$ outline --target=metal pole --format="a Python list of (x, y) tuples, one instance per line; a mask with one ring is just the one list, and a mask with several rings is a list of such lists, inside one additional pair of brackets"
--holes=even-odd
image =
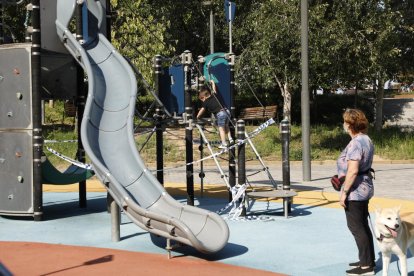
[(191, 71), (192, 55), (190, 51), (186, 50), (182, 56), (182, 62), (184, 65), (184, 82), (185, 104), (185, 109), (186, 111), (185, 116), (186, 128), (185, 132), (186, 148), (186, 165), (187, 199), (187, 204), (193, 206), (194, 206), (194, 190), (193, 161), (193, 133), (192, 129), (193, 119), (193, 114), (191, 88)]
[[(245, 147), (245, 143), (238, 145), (237, 150), (238, 148), (238, 159), (237, 157), (238, 163), (238, 185), (242, 185), (246, 183), (246, 168)], [(245, 122), (242, 120), (238, 120), (237, 123), (237, 137), (238, 141), (241, 141), (245, 139)], [(243, 207), (240, 216), (246, 216), (246, 209), (245, 202), (241, 202), (241, 203)]]
[(281, 121), (280, 127), (282, 146), (282, 170), (283, 186), (283, 190), (290, 190), (290, 166), (289, 149), (290, 131), (289, 120), (285, 119)]
[[(230, 116), (229, 121), (230, 119), (229, 129), (232, 139), (234, 140), (235, 135), (234, 120), (235, 116), (234, 95), (235, 84), (234, 73), (235, 72), (234, 67), (235, 55), (231, 53), (230, 53), (228, 57), (229, 63), (228, 61), (230, 72)], [(233, 188), (236, 184), (236, 171), (235, 152), (235, 148), (233, 148), (229, 150), (229, 185)], [(230, 200), (231, 202), (232, 198), (231, 192), (229, 192), (229, 202)]]
[[(199, 175), (200, 179), (200, 197), (203, 197), (204, 187), (204, 181), (205, 175), (203, 162), (204, 161), (200, 162), (200, 171)], [(199, 147), (200, 155), (200, 159), (203, 159), (204, 157), (203, 151), (204, 149), (204, 143), (203, 138), (201, 132), (200, 134), (200, 143)], [(203, 127), (204, 129), (204, 126)]]
[(210, 7), (210, 52), (211, 54), (214, 53), (214, 17), (213, 6), (211, 2)]
[(309, 74), (308, 63), (308, 0), (301, 0), (301, 53), (302, 81), (301, 102), (302, 136), (302, 157), (303, 179), (305, 181), (311, 181), (311, 171), (310, 148), (310, 118), (309, 95), (309, 79), (308, 72)]
[[(26, 7), (26, 15), (27, 17), (25, 23), (25, 42), (31, 42), (32, 40), (32, 38), (31, 33), (33, 28), (32, 25), (29, 25), (29, 16), (32, 12), (33, 11), (32, 7), (32, 3), (29, 3)], [(30, 24), (32, 24), (31, 22)]]
[(120, 224), (121, 220), (120, 213), (120, 209), (116, 202), (110, 194), (108, 192), (108, 196), (107, 199), (110, 206), (111, 220), (111, 237), (113, 242), (117, 242), (120, 241)]
[[(84, 81), (84, 72), (81, 66), (77, 63), (77, 98), (76, 102), (77, 108), (77, 124), (78, 144), (77, 157), (80, 162), (85, 163), (85, 151), (82, 143), (81, 136), (81, 125), (84, 112), (85, 103), (86, 99), (86, 87)], [(82, 11), (84, 3), (78, 0), (76, 8), (76, 38), (79, 42), (83, 40), (83, 26)], [(87, 205), (87, 201), (86, 180), (79, 181), (79, 207), (84, 209)]]
[(112, 15), (111, 6), (111, 2), (110, 0), (106, 0), (106, 35), (108, 40), (111, 41), (111, 33)]
[(41, 161), (43, 145), (41, 118), (41, 44), (40, 19), (40, 0), (32, 0), (32, 6), (33, 10), (32, 15), (32, 24), (33, 28), (32, 39), (31, 57), (32, 77), (32, 101), (33, 123), (33, 190), (34, 220), (38, 221), (42, 220), (43, 213), (42, 188)]
[[(287, 119), (283, 119), (280, 125), (281, 138), (282, 144), (282, 170), (283, 186), (283, 190), (290, 190), (290, 166), (289, 151), (290, 129), (289, 121)], [(284, 207), (285, 217), (287, 217), (287, 214), (290, 213), (291, 209), (290, 202), (290, 198), (283, 197), (283, 201)]]
[(229, 23), (229, 53), (231, 54), (233, 53), (232, 48), (232, 23), (231, 16), (232, 18), (231, 9), (232, 11), (230, 2), (228, 2), (229, 4), (229, 20), (230, 18)]
[[(163, 186), (164, 182), (164, 178), (163, 167), (164, 166), (163, 159), (163, 127), (161, 122), (163, 114), (163, 110), (157, 102), (156, 113), (156, 156), (157, 179)], [(157, 97), (160, 98), (160, 92), (161, 86), (160, 86), (162, 70), (161, 65), (162, 61), (162, 57), (160, 55), (156, 55), (154, 59), (155, 89)]]
[[(197, 90), (199, 91), (202, 85), (204, 85), (205, 81), (203, 76), (203, 72), (205, 61), (205, 60), (203, 56), (198, 56), (198, 67)], [(204, 180), (205, 176), (204, 167), (204, 162), (202, 161), (200, 163), (200, 171), (199, 175), (200, 179), (200, 197), (203, 197), (204, 187)], [(199, 149), (200, 153), (200, 157), (201, 161), (204, 156), (203, 152), (204, 148), (204, 142), (202, 132), (200, 132), (200, 144)], [(203, 124), (202, 129), (204, 132), (204, 126)], [(214, 48), (214, 43), (213, 46)]]
[(213, 1), (204, 1), (200, 4), (207, 7), (208, 5), (210, 8), (209, 22), (210, 40), (210, 52), (211, 54), (214, 53), (214, 18), (213, 5)]

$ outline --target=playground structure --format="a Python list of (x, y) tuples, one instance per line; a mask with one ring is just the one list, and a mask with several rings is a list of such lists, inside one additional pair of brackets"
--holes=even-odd
[[(170, 240), (195, 247), (199, 251), (207, 253), (216, 252), (226, 245), (229, 235), (228, 226), (219, 215), (194, 207), (193, 152), (193, 126), (198, 128), (214, 159), (214, 154), (203, 132), (203, 128), (193, 121), (191, 70), (192, 54), (186, 51), (182, 56), (182, 66), (168, 68), (168, 73), (160, 66), (161, 58), (155, 58), (157, 103), (155, 120), (157, 139), (157, 151), (162, 152), (162, 130), (165, 117), (181, 120), (186, 127), (187, 205), (180, 204), (167, 194), (162, 185), (163, 181), (162, 170), (164, 166), (161, 154), (157, 154), (157, 179), (147, 168), (135, 148), (133, 117), (134, 119), (137, 88), (133, 67), (117, 52), (106, 38), (106, 24), (105, 1), (89, 0), (82, 3), (72, 0), (32, 1), (32, 43), (0, 45), (0, 60), (3, 66), (0, 73), (1, 109), (7, 116), (0, 117), (0, 140), (3, 148), (0, 154), (0, 174), (4, 176), (0, 188), (0, 215), (33, 216), (35, 220), (42, 220), (42, 183), (49, 182), (65, 184), (71, 181), (80, 182), (80, 205), (86, 205), (86, 184), (84, 180), (91, 175), (91, 170), (71, 168), (62, 175), (42, 156), (43, 146), (41, 115), (41, 100), (50, 97), (57, 99), (77, 99), (79, 123), (79, 138), (78, 161), (85, 162), (84, 152), (90, 157), (95, 175), (101, 180), (113, 200), (112, 209), (115, 222), (120, 207), (135, 224), (152, 233), (167, 238), (167, 250), (171, 249)], [(196, 87), (217, 75), (212, 70), (223, 67), (225, 80), (215, 80), (224, 97), (222, 101), (230, 110), (233, 119), (235, 109), (233, 100), (234, 80), (234, 55), (221, 53), (204, 58), (199, 56), (199, 72), (204, 72), (197, 79)], [(236, 173), (235, 150), (237, 145), (241, 157), (245, 141), (254, 146), (243, 128), (243, 122), (238, 122), (238, 138), (241, 142), (225, 151), (229, 151), (229, 180), (225, 182), (228, 187), (235, 187)], [(246, 184), (243, 176), (244, 160), (239, 157), (239, 185)], [(76, 11), (76, 37), (68, 28)], [(88, 94), (86, 99), (83, 87), (84, 73), (88, 78)], [(183, 81), (169, 83), (161, 78), (175, 76)], [(235, 138), (235, 125), (230, 124), (231, 135)], [(227, 179), (219, 164), (217, 164), (223, 178)], [(271, 175), (257, 154), (271, 180)], [(181, 89), (184, 93), (173, 94)], [(170, 99), (179, 99), (175, 103)]]

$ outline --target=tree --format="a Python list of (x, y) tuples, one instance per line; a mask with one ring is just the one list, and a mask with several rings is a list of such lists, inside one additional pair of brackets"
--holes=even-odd
[(27, 1), (20, 2), (17, 6), (16, 3), (4, 1), (5, 2), (0, 1), (0, 10), (1, 8), (0, 15), (1, 13), (0, 20), (3, 24), (2, 28), (4, 35), (5, 39), (4, 43), (20, 42), (24, 42), (25, 32), (25, 28), (24, 23), (30, 23), (25, 21), (31, 18), (27, 18), (28, 14), (26, 14), (26, 6), (29, 1), (25, 0)]
[(142, 74), (147, 81), (152, 82), (152, 75), (153, 59), (155, 55), (160, 54), (166, 56), (171, 55), (174, 51), (174, 45), (168, 43), (168, 35), (167, 31), (169, 20), (162, 17), (156, 20), (152, 12), (152, 7), (148, 1), (144, 0), (134, 1), (136, 0), (124, 0), (122, 1), (112, 0), (111, 3), (116, 15), (112, 22), (112, 34), (111, 32), (112, 43), (123, 55), (127, 57), (140, 69)]
[(283, 116), (291, 120), (291, 105), (292, 93), (298, 88), (300, 81), (300, 27), (299, 6), (296, 1), (252, 1), (248, 4), (251, 9), (249, 13), (243, 17), (244, 19), (237, 27), (235, 33), (236, 49), (240, 52), (239, 57), (239, 63), (237, 70), (237, 75), (248, 75), (248, 82), (253, 82), (266, 88), (279, 89), (284, 100), (283, 111)]

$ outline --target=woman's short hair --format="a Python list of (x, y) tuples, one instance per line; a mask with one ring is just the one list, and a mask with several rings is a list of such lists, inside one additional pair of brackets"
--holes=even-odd
[(358, 109), (346, 109), (344, 113), (343, 114), (343, 118), (344, 122), (348, 123), (349, 127), (352, 132), (353, 133), (357, 133), (361, 132), (366, 134), (368, 131), (368, 125), (369, 125), (368, 121), (364, 112)]

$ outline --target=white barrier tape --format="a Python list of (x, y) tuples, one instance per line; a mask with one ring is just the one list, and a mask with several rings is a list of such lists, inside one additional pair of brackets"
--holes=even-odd
[(198, 160), (188, 163), (171, 167), (158, 170), (151, 170), (151, 172), (156, 173), (154, 172), (162, 171), (175, 170), (175, 169), (189, 165), (200, 163), (208, 159), (210, 159), (218, 156), (226, 152), (230, 149), (234, 148), (239, 145), (241, 145), (245, 143), (250, 139), (256, 136), (257, 135), (266, 128), (275, 123), (274, 119), (272, 118), (262, 124), (252, 132), (248, 133), (247, 138), (242, 140), (238, 140), (238, 142), (227, 148), (208, 156)]
[(91, 164), (85, 164), (83, 163), (66, 156), (61, 154), (54, 150), (46, 146), (46, 149), (51, 152), (51, 153), (68, 162), (72, 164), (81, 168), (83, 168), (89, 170), (93, 170), (93, 168)]
[(44, 140), (44, 143), (74, 143), (78, 142), (78, 140)]
[(257, 135), (272, 124), (276, 123), (275, 122), (273, 118), (270, 118), (269, 120), (262, 124), (257, 128), (253, 131), (248, 134), (246, 138), (242, 140), (238, 140), (238, 142), (227, 148), (221, 150), (217, 152), (216, 153), (203, 158), (190, 163), (185, 164), (188, 165), (199, 163), (208, 159), (215, 157), (224, 153), (236, 147), (245, 143), (250, 139), (256, 136)]
[(250, 215), (252, 216), (238, 217), (234, 219), (228, 219), (226, 220), (237, 221), (245, 222), (250, 221), (261, 221), (263, 222), (274, 221), (275, 219), (269, 216), (260, 216)]
[(244, 184), (240, 186), (235, 186), (230, 189), (230, 191), (232, 195), (232, 201), (227, 204), (227, 205), (216, 212), (216, 213), (220, 215), (221, 214), (225, 211), (232, 206), (234, 207), (229, 211), (229, 215), (234, 212), (234, 211), (237, 207), (237, 200), (238, 202), (241, 196), (243, 196), (244, 198), (245, 191), (247, 187), (246, 184)]
[[(209, 141), (209, 144), (212, 145), (220, 145), (222, 142), (220, 140), (216, 140), (214, 141)], [(193, 139), (193, 143), (197, 144), (201, 144), (205, 145), (206, 143), (199, 139)]]
[(234, 204), (233, 208), (230, 210), (228, 216), (224, 219), (233, 220), (237, 220), (241, 219), (240, 216), (243, 210), (244, 203), (245, 197), (245, 191), (248, 185), (244, 184), (244, 188), (239, 190), (238, 190), (236, 194), (233, 194), (234, 191), (232, 191), (232, 195), (236, 197), (240, 203), (239, 203), (238, 207), (237, 204)]
[(228, 214), (224, 219), (226, 220), (235, 221), (247, 222), (248, 221), (260, 221), (265, 222), (270, 221), (274, 221), (274, 218), (267, 216), (255, 216), (255, 215), (240, 217), (243, 210), (243, 206), (245, 197), (245, 192), (247, 188), (246, 184), (239, 186), (235, 186), (231, 188), (232, 197), (232, 201), (215, 213), (220, 215), (232, 206), (232, 207)]

